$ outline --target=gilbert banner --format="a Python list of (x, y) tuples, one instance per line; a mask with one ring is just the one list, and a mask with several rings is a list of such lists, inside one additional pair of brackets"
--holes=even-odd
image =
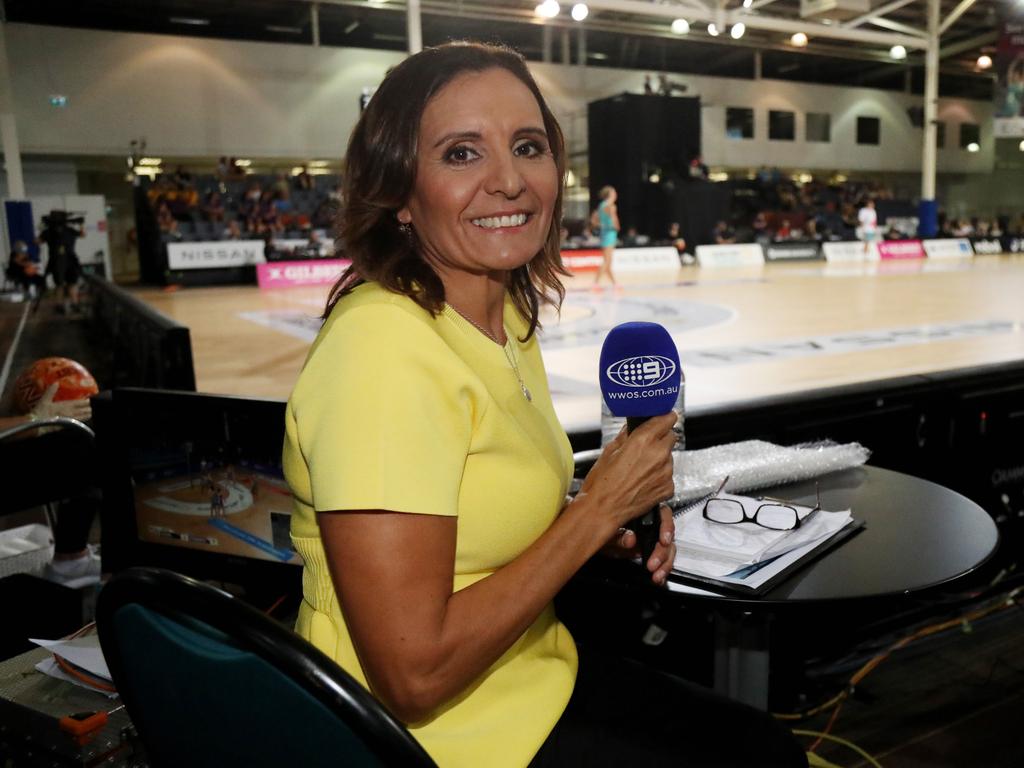
[(998, 138), (1024, 138), (1024, 11), (1010, 12), (1015, 14), (1008, 18), (1003, 25), (999, 39), (996, 57), (996, 73), (999, 79), (995, 90), (994, 135)]

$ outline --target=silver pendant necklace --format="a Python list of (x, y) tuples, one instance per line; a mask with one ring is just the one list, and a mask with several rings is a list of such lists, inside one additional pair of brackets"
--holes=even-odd
[(503, 344), (496, 336), (449, 302), (447, 303), (455, 312), (497, 345), (501, 346), (508, 362), (518, 382), (524, 396), (528, 402), (532, 402), (532, 396), (523, 379), (515, 355), (511, 349), (512, 345), (512, 337), (507, 328), (503, 325), (507, 343)]

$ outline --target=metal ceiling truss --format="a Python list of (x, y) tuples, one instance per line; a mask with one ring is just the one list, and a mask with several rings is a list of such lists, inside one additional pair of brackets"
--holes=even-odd
[[(682, 17), (691, 23), (715, 23), (723, 33), (716, 37), (704, 34), (691, 38), (704, 43), (886, 62), (888, 48), (899, 45), (911, 52), (924, 52), (929, 44), (927, 30), (913, 26), (906, 21), (923, 21), (926, 14), (918, 12), (916, 17), (895, 19), (889, 16), (916, 3), (915, 11), (925, 11), (930, 0), (892, 0), (858, 17), (839, 23), (825, 23), (793, 17), (760, 12), (772, 5), (792, 12), (792, 5), (782, 8), (783, 0), (754, 0), (750, 8), (725, 8), (725, 0), (678, 0), (674, 2), (655, 2), (643, 0), (587, 0), (591, 12), (582, 28), (615, 34), (629, 34), (679, 40), (669, 29), (670, 21)], [(420, 11), (426, 15), (457, 17), (478, 20), (501, 20), (536, 25), (548, 25), (563, 29), (580, 29), (581, 25), (565, 18), (541, 19), (533, 13), (533, 3), (488, 3), (483, 0), (419, 0)], [(808, 48), (796, 48), (783, 40), (773, 42), (762, 37), (733, 39), (725, 32), (728, 27), (739, 22), (745, 23), (746, 29), (786, 35), (802, 32), (815, 42)], [(400, 12), (406, 12), (408, 0), (384, 3), (355, 0), (290, 0), (307, 6), (326, 5)], [(941, 50), (940, 58), (949, 58), (992, 43), (996, 38), (996, 32), (986, 32), (948, 45)], [(947, 33), (978, 1), (962, 0), (938, 25), (939, 36)], [(894, 64), (921, 65), (924, 55)], [(864, 43), (884, 50), (854, 47), (855, 43)], [(863, 29), (866, 24), (882, 29)], [(822, 40), (836, 41), (837, 45), (829, 45)]]

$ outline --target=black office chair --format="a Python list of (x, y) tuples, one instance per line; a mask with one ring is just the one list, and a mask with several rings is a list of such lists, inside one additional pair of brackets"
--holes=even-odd
[(182, 575), (158, 569), (136, 568), (118, 574), (102, 589), (97, 602), (97, 624), (102, 648), (114, 681), (153, 766), (171, 768), (317, 766), (435, 766), (432, 760), (401, 724), (357, 682), (320, 651), (268, 617), (222, 591)]

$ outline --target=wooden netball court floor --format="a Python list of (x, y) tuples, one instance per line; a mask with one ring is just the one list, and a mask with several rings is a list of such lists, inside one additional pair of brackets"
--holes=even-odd
[[(598, 354), (607, 331), (618, 323), (635, 320), (657, 321), (668, 328), (679, 348), (686, 380), (686, 403), (691, 409), (855, 383), (1024, 359), (1024, 255), (1004, 255), (951, 260), (892, 261), (861, 264), (791, 263), (738, 268), (685, 267), (666, 273), (620, 274), (621, 289), (593, 291), (591, 275), (571, 278), (560, 318), (546, 314), (541, 341), (557, 412), (568, 431), (595, 429), (599, 425)], [(137, 294), (155, 308), (190, 328), (199, 391), (287, 399), (318, 325), (327, 287), (263, 291), (251, 286), (182, 289), (173, 293), (147, 288)]]

